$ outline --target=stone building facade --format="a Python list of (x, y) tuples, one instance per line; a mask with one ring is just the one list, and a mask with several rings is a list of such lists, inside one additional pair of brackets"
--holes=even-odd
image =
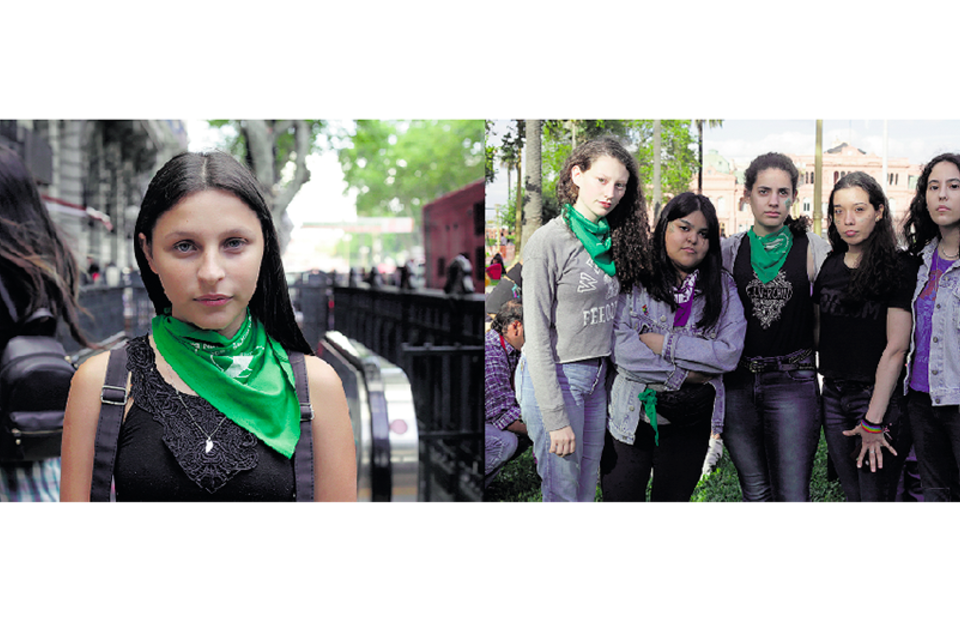
[(152, 176), (163, 163), (187, 147), (187, 134), (181, 120), (6, 120), (0, 122), (0, 143), (13, 149), (25, 162), (37, 181), (39, 189), (55, 223), (60, 227), (83, 270), (91, 260), (103, 267), (111, 263), (122, 269), (136, 267), (132, 246), (134, 226), (141, 199)]

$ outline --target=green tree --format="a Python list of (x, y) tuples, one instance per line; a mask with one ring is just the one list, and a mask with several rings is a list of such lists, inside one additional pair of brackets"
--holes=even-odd
[(523, 208), (522, 172), (525, 134), (525, 120), (501, 120), (501, 128), (505, 130), (500, 136), (493, 133), (494, 121), (486, 121), (486, 145), (488, 162), (487, 183), (492, 182), (496, 177), (498, 166), (506, 169), (508, 200), (507, 204), (498, 214), (498, 227), (505, 226), (512, 230), (508, 234), (519, 244), (520, 225), (515, 213)]
[[(423, 120), (401, 121), (357, 120), (350, 127), (327, 133), (334, 138), (347, 187), (355, 190), (358, 216), (387, 217), (412, 217), (417, 228), (421, 223), (423, 206), (446, 193), (456, 190), (483, 178), (486, 153), (484, 142), (484, 122), (480, 120)], [(414, 243), (414, 239), (397, 236), (391, 239), (384, 238), (384, 251), (396, 253)]]
[(286, 213), (286, 208), (303, 185), (310, 180), (310, 173), (306, 166), (306, 157), (319, 149), (317, 139), (324, 129), (324, 121), (292, 120), (208, 120), (211, 126), (220, 128), (227, 136), (227, 149), (233, 156), (246, 162), (262, 186), (267, 204), (273, 214), (282, 250), (287, 246), (292, 225)]
[(355, 122), (355, 131), (340, 138), (343, 145), (337, 152), (348, 185), (357, 190), (357, 210), (359, 216), (412, 216), (419, 225), (422, 206), (444, 194), (463, 187), (485, 176), (481, 172), (484, 149), (484, 130), (482, 120), (414, 121), (391, 121), (361, 120)]
[[(654, 120), (551, 120), (544, 121), (543, 164), (543, 190), (545, 195), (554, 193), (563, 163), (574, 147), (574, 141), (578, 145), (589, 139), (605, 135), (613, 135), (621, 139), (634, 152), (638, 162), (641, 180), (648, 198), (653, 194), (653, 142)], [(687, 120), (661, 120), (661, 190), (666, 194), (675, 194), (688, 190), (697, 165), (694, 149), (695, 140), (691, 131), (691, 122)], [(545, 219), (548, 213), (555, 214), (545, 210)]]

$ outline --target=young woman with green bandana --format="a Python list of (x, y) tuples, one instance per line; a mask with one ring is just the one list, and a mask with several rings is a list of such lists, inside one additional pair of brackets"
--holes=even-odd
[(787, 155), (769, 152), (754, 159), (746, 171), (744, 197), (749, 203), (755, 220), (751, 228), (723, 241), (723, 266), (734, 275), (747, 323), (743, 354), (736, 370), (725, 375), (726, 401), (723, 438), (739, 476), (744, 501), (806, 501), (809, 497), (809, 484), (820, 431), (819, 392), (814, 354), (814, 312), (810, 289), (829, 250), (829, 243), (806, 230), (802, 222), (789, 216), (796, 197), (799, 172)]
[(620, 286), (618, 278), (629, 273), (634, 280), (644, 270), (649, 246), (649, 227), (635, 159), (616, 139), (605, 137), (586, 142), (573, 151), (563, 167), (556, 189), (561, 214), (534, 232), (523, 249), (525, 346), (517, 369), (515, 386), (523, 420), (533, 441), (544, 501), (594, 501), (607, 415), (605, 383), (607, 357), (611, 352), (613, 323)]
[[(292, 500), (295, 496), (293, 452), (301, 436), (301, 414), (289, 352), (313, 352), (296, 325), (285, 282), (275, 228), (256, 179), (246, 168), (226, 153), (183, 153), (167, 163), (152, 180), (145, 195), (135, 229), (135, 252), (144, 283), (157, 312), (149, 335), (132, 339), (127, 346), (128, 392), (113, 470), (117, 499), (153, 501), (234, 500)], [(333, 369), (314, 356), (306, 355), (306, 370), (311, 403), (317, 410), (309, 423), (313, 440), (314, 500), (356, 500), (356, 470), (354, 441), (342, 384)], [(109, 354), (100, 354), (85, 362), (75, 375), (65, 417), (61, 500), (90, 499), (101, 401)]]

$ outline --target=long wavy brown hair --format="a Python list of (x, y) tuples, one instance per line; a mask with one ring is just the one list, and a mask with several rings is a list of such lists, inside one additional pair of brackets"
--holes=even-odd
[(571, 172), (576, 165), (585, 173), (599, 157), (608, 156), (620, 162), (628, 171), (629, 177), (625, 192), (617, 206), (605, 217), (611, 229), (613, 259), (616, 269), (616, 274), (623, 289), (641, 281), (649, 271), (650, 239), (650, 227), (636, 159), (630, 154), (619, 140), (610, 136), (602, 136), (588, 141), (578, 146), (565, 161), (556, 189), (558, 203), (566, 219), (565, 204), (574, 205), (580, 190), (573, 181)]
[(0, 146), (0, 271), (5, 276), (7, 289), (11, 289), (10, 278), (16, 278), (20, 288), (27, 290), (29, 301), (27, 307), (19, 315), (26, 318), (39, 309), (46, 308), (57, 318), (65, 322), (71, 335), (78, 344), (88, 347), (94, 347), (79, 326), (79, 313), (83, 310), (78, 301), (79, 289), (79, 268), (75, 257), (66, 244), (43, 203), (33, 178), (24, 164), (12, 150)]

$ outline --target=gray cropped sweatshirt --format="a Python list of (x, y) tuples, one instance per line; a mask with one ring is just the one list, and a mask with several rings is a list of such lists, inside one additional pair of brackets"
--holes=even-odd
[(594, 262), (562, 217), (558, 216), (532, 234), (523, 251), (523, 303), (525, 343), (523, 350), (546, 431), (552, 431), (571, 425), (560, 388), (557, 375), (557, 365), (608, 356), (611, 352), (613, 324), (620, 281), (605, 274)]

